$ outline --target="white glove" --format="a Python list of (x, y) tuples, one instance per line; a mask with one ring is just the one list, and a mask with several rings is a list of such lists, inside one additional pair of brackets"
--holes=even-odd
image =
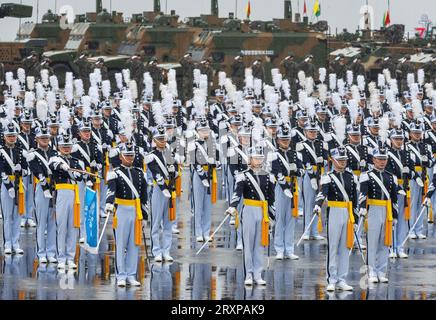
[(226, 210), (225, 214), (227, 215), (228, 214), (232, 216), (235, 216), (237, 212), (237, 211), (234, 207), (230, 207)]
[(410, 169), (408, 167), (404, 167), (402, 171), (403, 174), (409, 174), (410, 173)]
[(297, 167), (295, 163), (292, 163), (289, 165), (290, 171), (296, 172), (294, 171), (297, 171)]
[(423, 187), (424, 185), (423, 181), (422, 181), (421, 177), (417, 177), (415, 180), (419, 187)]
[(314, 190), (318, 190), (318, 184), (316, 179), (314, 178), (312, 178), (310, 182), (311, 182), (311, 185)]
[(315, 205), (313, 212), (314, 214), (319, 215), (321, 214), (321, 207), (319, 205)]
[(95, 160), (93, 160), (90, 164), (91, 167), (96, 167), (97, 164)]
[(114, 205), (109, 203), (107, 203), (105, 207), (105, 212), (108, 214), (110, 214), (114, 212)]
[(361, 208), (359, 211), (359, 215), (363, 217), (365, 217), (367, 214), (367, 209), (365, 208)]
[(318, 157), (316, 161), (317, 164), (322, 164), (323, 162), (323, 157)]
[(426, 197), (423, 203), (424, 206), (429, 207), (430, 207), (431, 203), (431, 199)]
[(291, 189), (288, 189), (284, 190), (285, 197), (286, 196), (292, 199), (293, 197), (293, 195), (291, 191), (289, 190)]
[(406, 196), (407, 195), (405, 191), (403, 190), (399, 190), (398, 193), (403, 196)]
[(170, 165), (168, 168), (168, 172), (170, 173), (174, 173), (175, 171), (175, 166), (174, 165)]
[(23, 169), (22, 168), (20, 164), (16, 164), (18, 165), (15, 165), (14, 170), (15, 172), (19, 172)]
[(366, 165), (366, 161), (365, 160), (361, 160), (360, 163), (360, 167), (365, 167)]
[(97, 164), (96, 167), (98, 171), (101, 171), (102, 169), (102, 164)]
[(86, 186), (90, 187), (91, 189), (93, 186), (93, 182), (89, 180), (86, 182)]
[(209, 182), (206, 180), (202, 180), (202, 185), (203, 183), (204, 187), (209, 188), (210, 186)]
[(8, 188), (8, 191), (10, 198), (14, 199), (15, 197), (15, 192), (14, 188), (10, 188), (9, 190)]
[(393, 219), (393, 226), (396, 226), (398, 222), (398, 220), (397, 219)]
[(81, 173), (77, 172), (71, 172), (73, 179), (79, 179), (81, 177)]
[(70, 167), (66, 164), (64, 163), (63, 162), (60, 166), (61, 169), (65, 171), (69, 171)]
[(50, 190), (44, 190), (43, 194), (44, 192), (44, 198), (49, 199), (53, 198), (52, 197), (51, 192), (50, 194)]
[(423, 155), (425, 156), (422, 156), (422, 162), (428, 162), (428, 158), (427, 155)]
[(163, 195), (167, 198), (171, 198), (171, 195), (168, 189), (166, 189), (162, 191)]

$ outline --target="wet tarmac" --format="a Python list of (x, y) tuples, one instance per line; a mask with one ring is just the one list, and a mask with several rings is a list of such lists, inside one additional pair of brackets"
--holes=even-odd
[[(341, 300), (417, 300), (436, 299), (436, 230), (433, 224), (426, 225), (428, 240), (409, 240), (408, 246), (409, 259), (389, 260), (389, 284), (375, 284), (368, 288), (362, 280), (365, 274), (359, 252), (354, 250), (350, 257), (350, 270), (348, 283), (354, 287), (354, 292), (343, 292), (327, 293), (325, 289), (326, 241), (305, 241), (294, 252), (300, 256), (300, 260), (294, 261), (288, 260), (278, 261), (274, 259), (275, 252), (271, 246), (269, 267), (266, 249), (264, 278), (267, 282), (266, 286), (244, 287), (244, 279), (242, 263), (242, 253), (235, 250), (236, 242), (236, 231), (227, 222), (222, 229), (218, 231), (214, 241), (196, 257), (196, 252), (202, 244), (196, 242), (191, 232), (193, 220), (190, 209), (188, 180), (184, 177), (184, 192), (177, 211), (180, 234), (173, 236), (173, 246), (170, 254), (176, 259), (173, 263), (154, 263), (152, 257), (146, 257), (145, 246), (141, 247), (140, 257), (138, 265), (138, 279), (143, 285), (138, 288), (117, 288), (115, 283), (114, 256), (114, 237), (109, 223), (102, 241), (98, 255), (89, 254), (77, 244), (76, 262), (79, 268), (75, 271), (58, 272), (55, 265), (39, 265), (35, 259), (35, 229), (22, 229), (21, 244), (25, 252), (23, 256), (4, 256), (2, 242), (0, 258), (0, 300), (136, 300), (140, 299), (165, 300)], [(224, 217), (226, 203), (221, 199), (214, 207), (212, 229), (216, 228)], [(296, 230), (296, 242), (303, 232), (303, 220), (300, 216)], [(150, 255), (149, 228), (146, 228), (147, 250)]]

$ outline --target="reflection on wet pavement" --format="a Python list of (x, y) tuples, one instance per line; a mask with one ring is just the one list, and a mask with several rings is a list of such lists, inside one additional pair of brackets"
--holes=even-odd
[[(244, 277), (242, 263), (242, 253), (235, 250), (236, 242), (236, 231), (228, 223), (218, 232), (213, 243), (209, 244), (197, 257), (195, 253), (201, 246), (192, 235), (192, 217), (189, 205), (187, 179), (184, 179), (184, 192), (178, 208), (178, 219), (179, 235), (173, 235), (172, 255), (176, 261), (172, 263), (154, 263), (152, 257), (146, 257), (144, 245), (142, 246), (138, 266), (138, 277), (142, 283), (141, 288), (117, 288), (115, 284), (114, 267), (114, 237), (111, 229), (107, 228), (97, 255), (91, 255), (77, 245), (76, 257), (78, 268), (75, 272), (58, 272), (55, 265), (38, 265), (35, 259), (35, 229), (22, 229), (21, 240), (24, 256), (8, 256), (0, 255), (0, 299), (7, 300), (57, 300), (90, 300), (94, 299), (111, 300), (147, 299), (160, 300), (184, 299), (207, 300), (362, 300), (398, 299), (407, 300), (436, 299), (436, 278), (433, 271), (436, 265), (436, 242), (434, 225), (428, 224), (428, 240), (409, 240), (409, 259), (390, 260), (389, 269), (390, 282), (386, 284), (377, 284), (367, 288), (360, 283), (365, 271), (361, 269), (362, 261), (357, 251), (350, 256), (349, 284), (355, 288), (353, 292), (326, 293), (325, 286), (326, 241), (307, 241), (297, 248), (295, 253), (300, 256), (300, 260), (294, 261), (288, 260), (274, 261), (275, 252), (271, 247), (269, 267), (267, 269), (267, 250), (265, 250), (265, 271), (264, 278), (267, 282), (266, 286), (243, 287)], [(219, 201), (213, 210), (213, 227), (217, 227), (223, 218), (226, 207), (224, 201)], [(302, 234), (303, 226), (301, 217), (296, 230), (296, 239)], [(149, 227), (146, 232), (148, 254), (150, 252)]]

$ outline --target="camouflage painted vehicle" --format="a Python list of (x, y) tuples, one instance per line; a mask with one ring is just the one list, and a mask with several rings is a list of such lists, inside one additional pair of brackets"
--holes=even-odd
[[(356, 57), (360, 56), (367, 73), (368, 80), (377, 80), (377, 75), (382, 72), (382, 67), (383, 59), (389, 54), (396, 63), (403, 63), (406, 55), (411, 57), (410, 61), (416, 69), (421, 68), (432, 61), (436, 54), (436, 48), (429, 45), (425, 47), (416, 44), (416, 39), (405, 39), (404, 25), (395, 24), (387, 28), (382, 28), (381, 30), (369, 31), (361, 31), (348, 38), (349, 34), (341, 34), (328, 40), (329, 52), (329, 61), (334, 60), (339, 54), (343, 54), (348, 64), (351, 64)], [(346, 39), (352, 41), (344, 41)]]
[(315, 31), (307, 22), (299, 23), (292, 22), (292, 12), (286, 12), (286, 8), (290, 8), (290, 0), (284, 3), (289, 3), (289, 7), (285, 6), (285, 14), (283, 19), (274, 19), (268, 22), (262, 21), (243, 21), (235, 19), (231, 13), (228, 19), (224, 20), (221, 28), (205, 30), (194, 41), (190, 49), (194, 61), (200, 61), (210, 57), (215, 70), (223, 70), (229, 73), (231, 64), (236, 56), (242, 55), (245, 64), (250, 65), (256, 58), (264, 58), (264, 67), (269, 75), (268, 69), (279, 66), (281, 61), (292, 52), (297, 62), (301, 61), (309, 54), (313, 55), (317, 67), (324, 66), (327, 60), (327, 47), (326, 36), (321, 24), (317, 26), (321, 28)]
[(79, 53), (85, 50), (89, 52), (92, 56), (111, 55), (117, 51), (120, 44), (124, 37), (129, 24), (125, 22), (122, 13), (116, 12), (108, 13), (106, 9), (103, 9), (101, 0), (96, 0), (96, 12), (88, 13), (76, 16), (74, 23), (69, 31), (69, 35), (65, 44), (56, 50), (49, 50), (43, 53), (44, 57), (50, 58), (55, 74), (58, 76), (61, 86), (64, 82), (63, 75), (67, 72), (77, 73), (77, 68), (73, 63)]
[[(44, 49), (47, 43), (45, 39), (38, 39), (28, 40), (22, 39), (24, 40), (9, 42), (0, 42), (0, 63), (3, 63), (6, 71), (16, 70), (23, 58), (29, 55), (32, 49), (41, 53)], [(32, 17), (33, 7), (25, 5), (10, 3), (3, 3), (0, 7), (0, 19), (7, 17), (20, 18), (27, 18)]]

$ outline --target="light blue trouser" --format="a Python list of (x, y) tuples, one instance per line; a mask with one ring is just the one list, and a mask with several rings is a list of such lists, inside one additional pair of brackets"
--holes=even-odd
[(99, 214), (102, 214), (100, 213), (104, 212), (106, 204), (106, 196), (105, 196), (107, 192), (108, 186), (105, 182), (104, 179), (101, 179), (100, 186), (100, 210)]
[(229, 206), (232, 199), (234, 188), (234, 178), (230, 170), (230, 168), (228, 164), (227, 167), (226, 171), (227, 177), (226, 198), (227, 201)]
[[(156, 185), (153, 189), (151, 202), (152, 206), (151, 227), (151, 241), (152, 253), (154, 257), (161, 255), (165, 255), (169, 254), (171, 248), (172, 238), (172, 224), (174, 223), (169, 221), (169, 199), (164, 196), (160, 188)], [(160, 230), (162, 226), (162, 244), (160, 241)]]
[[(50, 199), (45, 198), (45, 197), (41, 186), (39, 182), (36, 186), (35, 197), (35, 208), (37, 227), (36, 231), (37, 245), (37, 254), (38, 258), (47, 257), (55, 257), (56, 253), (56, 221), (54, 215), (53, 209), (49, 207)], [(46, 239), (45, 232), (47, 230), (47, 237)]]
[(85, 218), (85, 207), (84, 203), (85, 203), (86, 183), (82, 181), (80, 181), (79, 183), (78, 181), (79, 191), (79, 196), (81, 205), (80, 208), (80, 232), (79, 236), (82, 238), (86, 238)]
[(277, 253), (284, 253), (290, 255), (294, 253), (294, 235), (296, 220), (296, 218), (292, 216), (292, 204), (293, 200), (285, 195), (281, 186), (277, 184), (275, 190), (276, 219), (275, 228), (274, 243), (274, 247)]
[(136, 210), (134, 206), (128, 206), (118, 205), (116, 212), (118, 222), (117, 226), (114, 230), (116, 245), (116, 275), (117, 281), (119, 280), (134, 279), (136, 276), (139, 251), (139, 246), (135, 246), (134, 231), (136, 216)]
[(349, 268), (349, 250), (346, 246), (347, 234), (347, 225), (349, 217), (348, 208), (329, 208), (329, 211), (327, 225), (327, 239), (328, 243), (327, 262), (327, 282), (330, 284), (335, 284), (341, 281), (346, 281)]
[(209, 237), (210, 233), (211, 223), (211, 206), (212, 208), (211, 200), (211, 196), (208, 192), (208, 188), (204, 187), (198, 174), (195, 171), (193, 179), (193, 187), (194, 209), (194, 215), (195, 237)]
[[(433, 215), (433, 219), (436, 219), (436, 192), (434, 192), (431, 198), (432, 208)], [(432, 169), (435, 167), (433, 167), (428, 170), (429, 180), (429, 187), (433, 179), (433, 175), (434, 177), (435, 171)]]
[(386, 247), (384, 243), (385, 237), (386, 208), (382, 206), (378, 206), (370, 205), (368, 211), (368, 221), (367, 244), (367, 261), (369, 268), (369, 277), (381, 276), (385, 276), (387, 271), (388, 258), (389, 254), (389, 247)]
[[(313, 211), (315, 204), (316, 191), (312, 187), (309, 175), (306, 173), (304, 176), (303, 185), (304, 191), (303, 189), (304, 205), (304, 229), (305, 231), (310, 222), (313, 217)], [(318, 217), (315, 217), (315, 219), (311, 226), (309, 233), (305, 235), (314, 236), (319, 235), (317, 228)]]
[(263, 258), (261, 242), (261, 224), (263, 217), (262, 207), (244, 206), (242, 210), (241, 218), (243, 245), (244, 268), (246, 279), (249, 278), (260, 279), (263, 265)]
[(166, 263), (162, 264), (154, 264), (151, 266), (150, 291), (150, 300), (172, 300), (172, 287), (173, 283), (171, 274), (169, 268), (169, 264)]
[(1, 203), (3, 215), (3, 227), (4, 249), (19, 249), (20, 247), (19, 241), (20, 233), (20, 226), (21, 218), (18, 213), (18, 209), (15, 203), (16, 199), (12, 199), (9, 195), (8, 190), (2, 182), (1, 191)]
[[(423, 188), (418, 185), (415, 180), (411, 180), (410, 183), (411, 206), (411, 213), (410, 226), (413, 226), (417, 219), (419, 214), (422, 209), (422, 196)], [(412, 233), (418, 235), (423, 233), (423, 222), (425, 214), (423, 214), (419, 219)]]
[[(237, 237), (237, 246), (239, 245), (243, 245), (242, 234), (242, 227), (240, 223), (236, 231)], [(238, 214), (240, 215), (241, 211), (242, 213), (243, 203), (243, 198), (241, 197), (240, 201), (237, 207)], [(240, 219), (240, 216), (239, 217)]]
[(22, 218), (29, 219), (33, 219), (34, 203), (34, 194), (33, 181), (33, 177), (34, 176), (30, 175), (29, 176), (23, 177), (23, 182), (25, 193), (25, 214)]
[[(203, 264), (197, 263), (192, 265), (190, 269), (191, 273), (191, 276), (193, 280), (192, 291), (192, 300), (203, 300), (210, 299), (209, 293), (211, 285), (211, 264)], [(206, 293), (206, 295), (203, 294)]]
[(399, 247), (406, 237), (409, 229), (408, 222), (405, 218), (405, 205), (406, 197), (403, 195), (398, 195), (398, 219), (396, 227), (395, 225), (396, 231), (394, 234), (395, 238), (393, 238), (393, 241), (394, 251), (399, 253), (400, 252), (404, 252), (404, 247)]
[(298, 211), (304, 212), (304, 206), (303, 189), (303, 183), (304, 177), (299, 177), (297, 178), (298, 184), (298, 195), (299, 199), (298, 204)]
[[(230, 172), (230, 169), (228, 169), (228, 176), (227, 180), (228, 184), (228, 202), (229, 206), (233, 195), (234, 185), (234, 178)], [(236, 233), (237, 235), (237, 246), (240, 245), (242, 245), (241, 226), (240, 225), (237, 229)], [(240, 213), (242, 209), (243, 204), (243, 200), (242, 197), (237, 207), (238, 212)]]
[(57, 258), (59, 262), (73, 261), (75, 256), (76, 246), (75, 248), (77, 233), (73, 223), (74, 213), (74, 204), (75, 194), (74, 190), (57, 190), (56, 207), (56, 225), (57, 233), (56, 231), (57, 240), (56, 238), (57, 248)]

